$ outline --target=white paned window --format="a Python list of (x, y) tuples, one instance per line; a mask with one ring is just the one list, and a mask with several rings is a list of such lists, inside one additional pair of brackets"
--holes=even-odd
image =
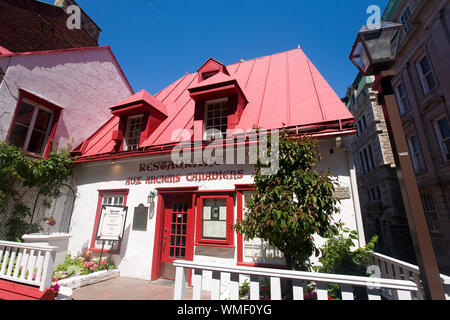
[(400, 83), (395, 89), (396, 96), (398, 103), (399, 111), (402, 116), (407, 110), (408, 112), (409, 106), (408, 99), (406, 93), (403, 83)]
[(431, 66), (431, 64), (427, 56), (426, 55), (418, 62), (417, 67), (421, 82), (424, 93), (425, 94), (426, 94), (436, 86), (436, 82), (433, 73)]
[(436, 134), (437, 135), (441, 150), (444, 161), (449, 161), (450, 159), (450, 129), (449, 125), (448, 120), (445, 116), (434, 122), (434, 123)]
[(14, 124), (10, 135), (8, 139), (10, 143), (22, 149), (22, 151), (42, 156), (45, 150), (53, 123), (55, 115), (55, 111), (49, 109), (34, 103), (27, 101), (22, 101), (20, 105), (14, 120)]
[(224, 198), (218, 198), (214, 199), (203, 199), (203, 219), (202, 234), (202, 238), (207, 239), (215, 239), (226, 240), (227, 232), (226, 225), (227, 227), (227, 200)]
[(139, 148), (141, 131), (142, 127), (143, 117), (142, 115), (138, 116), (128, 117), (126, 132), (125, 146), (124, 150), (135, 150)]
[(431, 193), (426, 193), (428, 194), (422, 194), (421, 196), (425, 214), (426, 216), (428, 226), (430, 231), (433, 232), (440, 232), (440, 225), (436, 210), (434, 203), (434, 201)]
[(408, 140), (409, 147), (411, 155), (411, 157), (414, 169), (416, 173), (421, 171), (424, 169), (423, 164), (421, 151), (420, 146), (418, 140), (416, 136), (410, 136)]
[(220, 132), (220, 138), (226, 137), (226, 133), (228, 125), (228, 101), (223, 99), (214, 101), (206, 102), (205, 119), (205, 139), (208, 140), (219, 137)]

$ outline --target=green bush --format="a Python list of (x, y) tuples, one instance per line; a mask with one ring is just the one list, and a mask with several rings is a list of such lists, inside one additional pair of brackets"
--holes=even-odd
[[(314, 268), (316, 271), (324, 273), (339, 274), (361, 276), (367, 276), (367, 268), (370, 264), (369, 257), (379, 237), (375, 236), (364, 246), (353, 250), (354, 246), (354, 240), (358, 240), (358, 235), (356, 231), (351, 231), (348, 229), (344, 229), (344, 233), (333, 237), (328, 240), (322, 249), (322, 255), (319, 259), (319, 261), (322, 265)], [(340, 291), (338, 285), (334, 284), (329, 286), (330, 296), (334, 299), (340, 299)], [(366, 295), (365, 288), (359, 287), (354, 288), (355, 297), (358, 298), (364, 299)], [(344, 235), (348, 232), (348, 236)]]

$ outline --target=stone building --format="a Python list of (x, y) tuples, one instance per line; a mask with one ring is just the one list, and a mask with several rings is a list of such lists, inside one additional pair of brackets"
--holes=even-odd
[(450, 78), (450, 61), (449, 57), (450, 47), (450, 2), (439, 0), (390, 0), (382, 19), (403, 24), (403, 30), (394, 67), (397, 75), (391, 80), (396, 94), (404, 130), (409, 146), (419, 188), (440, 271), (444, 273), (450, 272), (450, 206), (449, 202), (450, 188), (450, 127), (449, 122)]
[(352, 86), (348, 88), (346, 96), (343, 100), (354, 116), (357, 128), (357, 134), (352, 138), (351, 151), (356, 170), (361, 208), (361, 212), (364, 224), (365, 238), (369, 240), (375, 235), (379, 236), (376, 251), (407, 262), (416, 263), (403, 204), (401, 192), (397, 176), (395, 163), (385, 119), (382, 108), (377, 102), (377, 92), (371, 89), (375, 77), (364, 77), (359, 73)]

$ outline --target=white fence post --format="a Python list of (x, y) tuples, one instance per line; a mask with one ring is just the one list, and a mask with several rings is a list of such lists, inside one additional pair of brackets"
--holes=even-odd
[(184, 300), (185, 295), (186, 281), (185, 277), (184, 268), (182, 267), (176, 267), (176, 277), (174, 291), (174, 300)]
[(51, 252), (47, 251), (45, 254), (43, 271), (42, 275), (43, 275), (41, 282), (40, 289), (42, 291), (46, 289), (44, 288), (49, 288), (51, 284), (54, 267), (54, 263), (56, 254), (56, 252)]
[(194, 270), (193, 271), (192, 279), (193, 291), (193, 300), (201, 300), (202, 296), (202, 270), (200, 269), (196, 269)]
[(220, 299), (220, 295), (221, 277), (221, 273), (216, 271), (214, 271), (212, 272), (211, 283), (211, 300), (218, 300)]
[(271, 296), (271, 300), (280, 300), (282, 299), (281, 288), (281, 282), (279, 277), (270, 277), (270, 286)]

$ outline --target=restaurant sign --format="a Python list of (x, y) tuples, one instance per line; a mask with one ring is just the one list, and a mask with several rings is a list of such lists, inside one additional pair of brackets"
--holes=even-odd
[(194, 164), (176, 164), (170, 161), (163, 161), (161, 162), (145, 163), (139, 165), (139, 173), (157, 171), (155, 170), (173, 171), (180, 169), (190, 169), (188, 168), (196, 169), (184, 174), (176, 173), (172, 174), (154, 175), (142, 175), (127, 178), (125, 182), (126, 186), (145, 184), (160, 184), (165, 183), (174, 184), (179, 183), (183, 180), (190, 182), (195, 182), (219, 180), (238, 180), (244, 177), (244, 170), (213, 170), (205, 172), (198, 172), (197, 169), (204, 167), (212, 167), (215, 165), (200, 164), (202, 165)]

